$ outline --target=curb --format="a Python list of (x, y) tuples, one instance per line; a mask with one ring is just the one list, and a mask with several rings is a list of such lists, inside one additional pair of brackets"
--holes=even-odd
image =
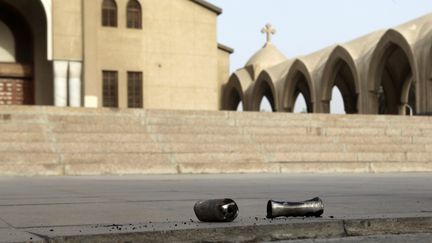
[(387, 218), (365, 219), (327, 220), (312, 222), (302, 222), (281, 224), (263, 225), (237, 226), (228, 227), (218, 224), (216, 228), (190, 229), (144, 232), (134, 232), (114, 234), (80, 235), (72, 236), (59, 236), (53, 237), (37, 235), (46, 241), (51, 243), (64, 242), (155, 242), (255, 242), (287, 240), (308, 239), (323, 239), (359, 236), (406, 234), (432, 233), (432, 217), (414, 217), (410, 218)]

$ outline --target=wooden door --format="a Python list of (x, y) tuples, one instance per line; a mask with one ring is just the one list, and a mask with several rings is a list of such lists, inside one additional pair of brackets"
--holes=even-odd
[(34, 98), (33, 100), (34, 93), (32, 75), (31, 76), (32, 71), (30, 67), (25, 65), (16, 64), (8, 63), (0, 63), (0, 105), (30, 105), (34, 104)]

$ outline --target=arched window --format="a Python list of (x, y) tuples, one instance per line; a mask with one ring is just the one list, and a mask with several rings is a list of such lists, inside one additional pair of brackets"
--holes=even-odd
[(117, 5), (115, 1), (116, 0), (103, 0), (102, 9), (102, 26), (115, 27), (117, 27)]
[(141, 7), (140, 3), (136, 0), (129, 0), (127, 7), (127, 26), (128, 28), (141, 29), (142, 27), (142, 16)]

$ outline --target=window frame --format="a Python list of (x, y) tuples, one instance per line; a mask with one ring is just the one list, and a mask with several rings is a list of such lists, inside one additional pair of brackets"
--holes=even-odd
[(118, 27), (118, 8), (117, 4), (115, 0), (103, 0), (101, 9), (102, 11), (101, 15), (102, 25), (104, 27)]
[[(137, 0), (129, 0), (127, 4), (126, 11), (126, 27), (129, 29), (142, 29), (142, 7), (139, 1)], [(133, 5), (135, 6), (130, 6)]]
[(129, 71), (127, 73), (127, 98), (128, 108), (144, 108), (143, 95), (143, 72)]
[(102, 106), (108, 108), (118, 108), (119, 106), (119, 96), (118, 75), (118, 71), (110, 70), (103, 70), (102, 73)]

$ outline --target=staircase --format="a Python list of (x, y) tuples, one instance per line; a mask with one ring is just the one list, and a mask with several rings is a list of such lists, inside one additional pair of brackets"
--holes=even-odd
[(0, 175), (24, 176), (43, 175), (115, 175), (140, 174), (220, 173), (331, 173), (336, 172), (359, 173), (399, 172), (432, 172), (432, 118), (424, 117), (338, 115), (310, 114), (210, 112), (194, 111), (126, 110), (13, 106), (2, 106), (0, 110)]

